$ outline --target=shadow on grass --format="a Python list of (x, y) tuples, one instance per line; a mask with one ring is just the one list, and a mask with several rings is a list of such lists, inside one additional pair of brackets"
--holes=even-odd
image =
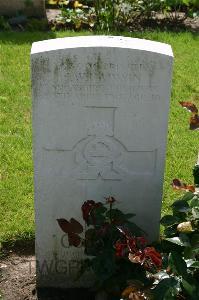
[(35, 241), (34, 237), (30, 237), (29, 239), (19, 237), (19, 238), (13, 241), (13, 240), (2, 242), (2, 254), (5, 255), (10, 254), (8, 253), (13, 252), (18, 255), (34, 255), (35, 253)]
[(26, 31), (26, 32), (5, 31), (0, 31), (0, 43), (3, 44), (12, 44), (16, 45), (31, 44), (34, 42), (42, 40), (52, 39), (56, 38), (56, 33), (52, 32), (53, 31), (46, 32), (42, 31), (30, 32)]
[(162, 18), (164, 19), (143, 19), (140, 24), (140, 25), (142, 28), (146, 28), (150, 30), (156, 30), (172, 32), (189, 32), (194, 34), (192, 35), (196, 35), (198, 32), (198, 27), (197, 25), (193, 26), (193, 19), (186, 19), (186, 21), (182, 19)]
[(5, 44), (13, 44), (17, 45), (28, 44), (32, 44), (33, 42), (50, 39), (53, 39), (57, 37), (85, 35), (114, 35), (135, 36), (133, 37), (139, 36), (148, 32), (165, 32), (173, 34), (188, 33), (192, 35), (193, 39), (198, 39), (198, 30), (199, 32), (198, 26), (194, 27), (190, 24), (184, 24), (182, 20), (174, 20), (166, 18), (162, 20), (156, 19), (144, 19), (139, 21), (134, 24), (130, 24), (128, 28), (122, 28), (122, 30), (114, 30), (110, 32), (104, 31), (95, 31), (91, 32), (87, 30), (76, 31), (67, 29), (53, 32), (54, 31), (22, 31), (24, 32), (16, 31), (0, 31), (0, 43)]

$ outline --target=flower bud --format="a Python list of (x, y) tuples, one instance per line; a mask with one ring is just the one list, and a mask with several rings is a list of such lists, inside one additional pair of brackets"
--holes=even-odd
[(179, 232), (188, 233), (194, 230), (193, 229), (193, 228), (190, 221), (186, 222), (183, 222), (179, 224), (178, 223), (177, 229)]

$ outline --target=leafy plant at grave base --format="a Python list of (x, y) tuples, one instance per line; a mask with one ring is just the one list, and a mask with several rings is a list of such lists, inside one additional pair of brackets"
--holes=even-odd
[[(135, 215), (130, 213), (125, 214), (118, 209), (114, 207), (116, 200), (112, 197), (107, 197), (105, 203), (97, 202), (90, 200), (83, 203), (82, 208), (82, 215), (87, 227), (84, 239), (80, 235), (83, 231), (83, 226), (72, 217), (69, 222), (65, 219), (57, 219), (58, 223), (61, 228), (68, 236), (69, 245), (77, 247), (81, 245), (85, 246), (85, 253), (89, 257), (82, 262), (81, 274), (88, 270), (92, 270), (96, 277), (95, 289), (99, 290), (103, 289), (109, 294), (119, 297), (120, 294), (126, 285), (127, 281), (133, 277), (133, 284), (140, 287), (146, 293), (148, 288), (151, 284), (151, 280), (147, 275), (146, 270), (157, 270), (161, 265), (161, 257), (154, 247), (149, 247), (144, 236), (144, 232), (130, 220)], [(132, 264), (129, 260), (136, 260), (137, 264)], [(130, 255), (128, 259), (129, 251)]]
[[(164, 216), (161, 220), (161, 224), (165, 227), (164, 233), (165, 235), (160, 244), (155, 245), (159, 251), (153, 246), (149, 246), (144, 236), (144, 232), (128, 219), (133, 218), (134, 214), (124, 214), (118, 209), (113, 207), (115, 200), (113, 197), (108, 197), (105, 204), (91, 200), (84, 202), (82, 206), (82, 214), (87, 226), (84, 239), (79, 235), (83, 233), (83, 226), (72, 217), (69, 222), (65, 219), (57, 219), (58, 223), (62, 230), (68, 234), (69, 245), (77, 247), (81, 245), (85, 246), (85, 253), (89, 257), (82, 262), (82, 267), (81, 274), (90, 269), (95, 273), (96, 279), (95, 287), (98, 291), (102, 289), (115, 297), (122, 293), (122, 299), (149, 299), (160, 300), (185, 299), (196, 300), (199, 296), (199, 289), (198, 285), (199, 275), (199, 194), (195, 190), (199, 181), (199, 166), (194, 167), (194, 178), (195, 186), (186, 184), (177, 179), (173, 179), (173, 188), (180, 190), (186, 190), (186, 193), (172, 204), (172, 214)], [(123, 288), (128, 284), (127, 288)]]
[[(199, 195), (188, 191), (182, 198), (175, 201), (172, 206), (173, 214), (164, 216), (161, 220), (161, 224), (166, 228), (164, 232), (165, 236), (157, 247), (162, 254), (162, 267), (156, 272), (152, 272), (151, 268), (148, 270), (147, 275), (151, 280), (151, 284), (146, 291), (140, 286), (134, 283), (132, 273), (132, 281), (122, 293), (122, 299), (148, 299), (161, 300), (186, 299), (195, 300), (199, 298), (199, 288), (198, 284), (199, 276), (199, 201)], [(134, 264), (140, 262), (140, 255), (135, 255), (130, 252), (129, 257), (130, 261)], [(161, 259), (157, 254), (156, 254), (154, 263), (157, 259), (157, 267), (158, 265), (158, 259)]]
[[(183, 295), (189, 299), (199, 299), (199, 288), (198, 286), (199, 274), (198, 270), (199, 266), (199, 193), (192, 193), (193, 187), (186, 185), (175, 179), (173, 184), (175, 188), (184, 190), (185, 188), (187, 191), (184, 195), (175, 201), (172, 205), (172, 214), (164, 216), (161, 220), (161, 224), (165, 227), (164, 232), (165, 237), (162, 241), (162, 251), (167, 252), (166, 260), (167, 258), (166, 270), (163, 274), (167, 280), (167, 281), (161, 281), (154, 290), (155, 293), (159, 293), (164, 285), (169, 280), (174, 280), (172, 288), (169, 293), (174, 297), (176, 295), (180, 295), (183, 300)], [(198, 173), (199, 169), (197, 165), (194, 169), (195, 178), (199, 179)], [(166, 293), (163, 299), (167, 299), (167, 290)]]
[[(153, 274), (153, 278), (156, 279), (150, 289), (152, 294), (152, 299), (157, 300), (187, 299), (194, 300), (199, 299), (199, 288), (198, 284), (199, 280), (199, 165), (196, 165), (193, 170), (194, 181), (194, 185), (188, 185), (178, 179), (173, 180), (172, 185), (174, 189), (185, 191), (185, 194), (174, 202), (171, 207), (172, 209), (172, 214), (166, 215), (161, 219), (161, 223), (164, 227), (164, 236), (161, 241), (159, 248), (162, 254), (162, 270), (155, 274)], [(191, 113), (190, 124), (190, 129), (193, 130), (199, 129), (199, 124), (198, 109), (193, 103), (187, 102), (180, 102), (181, 106), (185, 108)], [(130, 284), (122, 294), (123, 299), (149, 299), (147, 297), (143, 298), (142, 296), (136, 298), (135, 291), (131, 292), (133, 288)]]

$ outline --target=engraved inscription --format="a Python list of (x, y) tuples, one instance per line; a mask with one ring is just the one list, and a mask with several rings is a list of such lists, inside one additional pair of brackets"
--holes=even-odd
[(77, 168), (74, 171), (75, 176), (79, 179), (97, 179), (99, 175), (104, 179), (120, 180), (121, 176), (117, 168), (118, 163), (121, 162), (122, 155), (125, 150), (124, 146), (118, 141), (114, 138), (112, 130), (107, 123), (103, 122), (97, 122), (90, 127), (88, 131), (88, 137), (79, 142), (76, 146), (74, 150), (76, 163), (78, 164)]
[[(123, 104), (141, 103), (147, 102), (151, 102), (155, 104), (156, 102), (160, 101), (160, 97), (158, 88), (154, 87), (149, 90), (144, 88), (136, 87), (129, 85), (119, 85), (121, 84), (107, 86), (103, 85), (89, 84), (85, 83), (84, 85), (77, 84), (73, 84), (73, 86), (67, 88), (67, 90), (64, 90), (64, 87), (56, 85), (55, 95), (60, 99), (59, 101), (67, 102), (69, 104), (80, 106), (80, 105), (85, 106), (92, 106), (95, 102), (99, 106), (104, 107), (108, 106), (121, 107), (121, 99), (123, 99)], [(103, 90), (104, 97), (102, 100), (101, 94)]]
[[(94, 102), (98, 103), (102, 106), (106, 106), (107, 103), (112, 106), (119, 107), (121, 104), (121, 98), (123, 98), (123, 103), (129, 104), (137, 102), (156, 102), (157, 98), (160, 98), (159, 94), (160, 92), (160, 87), (157, 81), (154, 81), (154, 74), (158, 73), (159, 70), (155, 62), (147, 59), (143, 59), (140, 61), (130, 61), (126, 67), (125, 72), (121, 72), (121, 67), (120, 63), (116, 64), (113, 62), (108, 62), (97, 56), (92, 58), (92, 60), (83, 65), (82, 62), (77, 60), (76, 56), (64, 58), (64, 61), (60, 61), (56, 68), (57, 69), (64, 68), (64, 72), (60, 73), (56, 72), (53, 88), (53, 92), (58, 98), (63, 99), (73, 105), (89, 105)], [(101, 99), (102, 92), (105, 97)]]

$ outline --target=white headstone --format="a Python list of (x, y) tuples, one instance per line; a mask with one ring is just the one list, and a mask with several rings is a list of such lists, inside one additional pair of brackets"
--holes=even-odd
[(35, 203), (36, 221), (36, 254), (38, 262), (38, 284), (42, 286), (60, 286), (71, 287), (85, 285), (85, 280), (74, 282), (72, 272), (78, 268), (78, 261), (83, 257), (84, 248), (68, 247), (67, 238), (60, 229), (56, 219), (63, 218), (68, 220), (72, 217), (83, 223), (81, 215), (81, 206), (84, 201), (90, 199), (101, 201), (107, 196), (114, 196), (118, 201), (118, 208), (126, 212), (137, 213), (134, 221), (148, 233), (151, 240), (158, 238), (165, 157), (165, 153), (173, 55), (170, 45), (151, 41), (122, 37), (100, 36), (91, 36), (87, 37), (76, 37), (50, 40), (34, 43), (32, 47), (33, 132), (34, 148)]

